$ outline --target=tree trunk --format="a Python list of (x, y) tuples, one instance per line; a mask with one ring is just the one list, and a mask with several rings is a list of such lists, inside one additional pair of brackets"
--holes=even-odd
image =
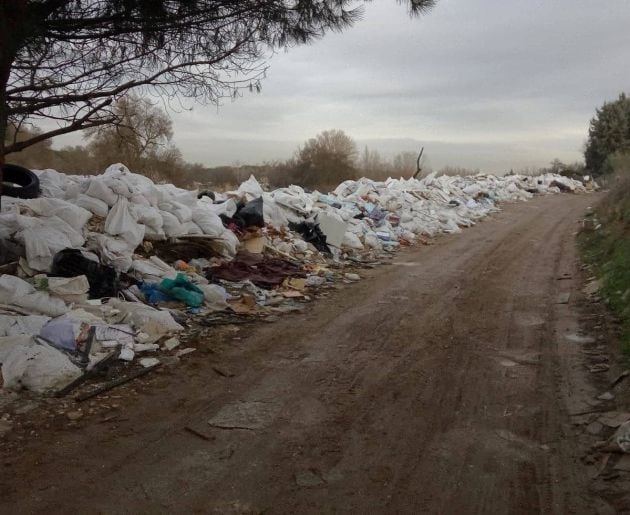
[(5, 142), (7, 127), (7, 115), (6, 92), (10, 71), (10, 64), (9, 49), (7, 46), (9, 36), (8, 31), (7, 12), (6, 14), (7, 6), (4, 2), (0, 8), (0, 203), (3, 190), (3, 166), (5, 163)]
[(8, 121), (8, 108), (6, 96), (6, 92), (11, 72), (11, 68), (21, 41), (23, 41), (26, 28), (25, 23), (29, 3), (25, 0), (18, 0), (14, 2), (0, 1), (0, 198), (2, 194), (3, 175), (2, 167), (5, 163), (5, 143)]

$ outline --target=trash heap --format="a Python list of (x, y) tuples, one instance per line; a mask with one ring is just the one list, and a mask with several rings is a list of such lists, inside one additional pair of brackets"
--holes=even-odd
[(102, 369), (116, 364), (129, 379), (161, 365), (160, 356), (181, 357), (196, 349), (182, 346), (186, 329), (198, 324), (212, 326), (237, 318), (272, 316), (303, 309), (304, 303), (337, 280), (349, 282), (361, 279), (358, 274), (346, 271), (346, 264), (369, 266), (399, 248), (444, 233), (458, 232), (497, 210), (500, 202), (526, 200), (537, 194), (586, 191), (581, 182), (551, 174), (534, 177), (481, 175), (460, 177), (430, 175), (422, 180), (402, 179), (344, 181), (331, 193), (309, 192), (295, 185), (265, 193), (253, 175), (236, 190), (223, 193), (187, 191), (168, 184), (157, 184), (117, 163), (98, 176), (72, 176), (52, 170), (38, 171), (41, 195), (33, 199), (2, 197), (0, 224), (0, 352), (2, 386), (6, 389), (67, 393)]

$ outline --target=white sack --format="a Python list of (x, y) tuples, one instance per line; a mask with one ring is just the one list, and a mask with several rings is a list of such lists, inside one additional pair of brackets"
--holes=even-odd
[(227, 297), (227, 293), (225, 289), (218, 285), (214, 284), (203, 284), (197, 286), (204, 292), (204, 305), (214, 311), (222, 311), (228, 308), (229, 306), (226, 299)]
[(79, 194), (73, 201), (75, 205), (76, 205), (89, 211), (95, 215), (105, 218), (107, 215), (109, 210), (109, 206), (103, 201), (97, 198), (89, 196), (85, 194)]
[(40, 197), (40, 198), (25, 200), (21, 201), (20, 204), (27, 207), (41, 217), (58, 217), (75, 230), (75, 231), (80, 232), (92, 215), (90, 211), (64, 200), (51, 198)]
[(44, 393), (60, 389), (81, 375), (81, 370), (69, 360), (65, 354), (45, 344), (35, 342), (30, 336), (12, 336), (0, 338), (0, 361), (2, 365), (1, 369), (4, 388), (16, 391), (23, 389), (40, 393)]
[[(229, 199), (224, 202), (218, 203), (214, 203), (211, 198), (206, 197), (202, 197), (197, 203), (197, 208), (203, 208), (204, 210), (211, 211), (217, 215), (225, 214), (226, 216), (231, 217), (236, 213), (237, 209), (236, 203), (234, 199)], [(193, 220), (195, 220), (194, 210), (193, 208)]]
[(348, 247), (354, 249), (363, 249), (363, 245), (360, 240), (358, 236), (352, 232), (348, 231), (344, 234), (342, 245), (344, 247)]
[(239, 186), (237, 192), (241, 197), (245, 196), (248, 201), (250, 201), (261, 196), (262, 196), (263, 192), (262, 188), (254, 176), (255, 175), (250, 175), (249, 179), (248, 179)]
[(158, 206), (161, 211), (165, 211), (175, 215), (180, 223), (185, 224), (193, 219), (192, 214), (192, 210), (187, 206), (181, 203), (172, 200), (170, 201), (163, 201), (158, 204)]
[(0, 337), (8, 336), (27, 335), (31, 336), (39, 334), (42, 328), (51, 318), (46, 316), (34, 315), (19, 316), (11, 315), (0, 315)]
[(48, 289), (51, 295), (61, 299), (67, 303), (75, 303), (87, 300), (90, 286), (86, 276), (84, 275), (69, 278), (61, 277), (48, 277)]
[(178, 272), (172, 267), (160, 259), (156, 256), (153, 256), (149, 259), (134, 258), (133, 263), (131, 267), (130, 272), (135, 278), (144, 282), (152, 282), (159, 283), (163, 278), (175, 279)]
[(160, 210), (160, 214), (163, 220), (163, 230), (167, 237), (173, 238), (185, 235), (186, 233), (184, 225), (180, 222), (176, 216), (166, 211)]
[(133, 325), (136, 330), (148, 334), (150, 338), (143, 343), (152, 343), (158, 340), (163, 336), (184, 330), (184, 328), (175, 321), (168, 311), (162, 311), (143, 304), (118, 301), (113, 299), (110, 303), (119, 313), (113, 316), (110, 322), (117, 323), (127, 323)]
[(118, 236), (128, 242), (132, 251), (141, 243), (144, 236), (145, 228), (144, 226), (136, 222), (130, 212), (128, 199), (121, 196), (110, 211), (105, 222), (104, 231), (113, 236)]
[(217, 238), (221, 236), (225, 229), (219, 216), (213, 212), (209, 210), (204, 206), (199, 205), (192, 210), (192, 219), (199, 227), (204, 234)]
[(113, 206), (117, 201), (118, 197), (103, 181), (98, 178), (93, 178), (90, 182), (88, 188), (85, 193), (87, 195), (101, 200), (106, 203), (109, 207)]
[(127, 272), (132, 264), (132, 256), (133, 252), (136, 247), (125, 240), (121, 238), (115, 238), (105, 234), (89, 233), (88, 240), (86, 247), (99, 255), (103, 264), (111, 265), (119, 272)]

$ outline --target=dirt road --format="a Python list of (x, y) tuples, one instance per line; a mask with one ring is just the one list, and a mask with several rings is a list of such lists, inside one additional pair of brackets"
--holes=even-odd
[[(196, 358), (195, 365), (160, 378), (139, 397), (120, 409), (122, 418), (113, 423), (84, 422), (77, 427), (45, 433), (24, 445), (22, 454), (4, 457), (0, 495), (1, 513), (330, 513), (593, 513), (593, 506), (570, 434), (568, 411), (580, 407), (590, 391), (576, 370), (577, 350), (562, 338), (562, 332), (578, 329), (576, 315), (560, 294), (576, 289), (575, 223), (595, 196), (557, 195), (506, 206), (503, 212), (460, 234), (439, 238), (435, 245), (401, 252), (392, 264), (364, 273), (367, 279), (309, 307), (307, 313), (260, 326), (218, 356)], [(224, 378), (211, 370), (212, 361), (235, 375)], [(187, 426), (204, 435), (205, 439), (186, 430)]]

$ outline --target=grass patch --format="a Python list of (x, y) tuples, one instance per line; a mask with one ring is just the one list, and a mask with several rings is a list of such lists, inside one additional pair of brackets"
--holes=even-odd
[(610, 192), (606, 197), (586, 219), (586, 226), (578, 236), (578, 242), (584, 261), (589, 264), (602, 283), (601, 295), (612, 311), (620, 319), (622, 331), (621, 337), (623, 351), (630, 355), (630, 172), (621, 174), (609, 184)]

